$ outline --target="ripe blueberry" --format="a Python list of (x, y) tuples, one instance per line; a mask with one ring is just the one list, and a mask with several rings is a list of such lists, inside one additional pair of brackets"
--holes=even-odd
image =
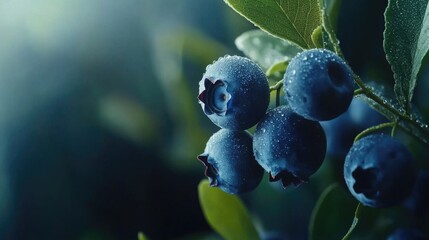
[(211, 121), (220, 127), (235, 130), (243, 130), (252, 127), (262, 118), (266, 111), (269, 103), (269, 88), (268, 81), (264, 73), (259, 66), (249, 59), (244, 57), (236, 56), (226, 56), (219, 59), (212, 64), (207, 66), (206, 70), (199, 84), (199, 92), (198, 99), (205, 113)]
[(222, 129), (213, 134), (207, 143), (203, 154), (199, 155), (198, 158), (206, 167), (205, 174), (208, 178), (211, 186), (218, 187), (224, 191), (231, 194), (236, 194), (248, 192), (257, 187), (261, 180), (263, 175), (263, 169), (259, 166), (254, 157), (252, 147), (252, 136), (245, 131), (239, 131), (224, 129)]
[(375, 134), (363, 138), (354, 143), (346, 157), (344, 165), (344, 178), (349, 190), (356, 199), (366, 206), (375, 207), (390, 207), (401, 203), (410, 195), (415, 179), (415, 170), (413, 157), (405, 145), (391, 137), (383, 134)]
[(320, 122), (326, 134), (327, 140), (327, 154), (332, 158), (344, 160), (344, 159), (353, 143), (355, 137), (362, 131), (369, 127), (380, 124), (387, 120), (379, 113), (371, 108), (362, 100), (358, 98), (354, 98), (349, 106), (348, 110), (335, 119)]
[(325, 156), (326, 150), (326, 139), (323, 130), (318, 122), (306, 119), (295, 113), (288, 106), (281, 106), (268, 111), (257, 126), (253, 140), (253, 147), (256, 159), (265, 170), (270, 173), (270, 181), (274, 181), (281, 180), (284, 187), (292, 183), (295, 185), (308, 181), (308, 179), (321, 165)]
[(312, 49), (303, 52), (294, 57), (289, 64), (283, 79), (285, 96), (293, 111), (306, 118), (312, 120), (321, 121), (333, 119), (346, 111), (353, 97), (353, 78), (352, 71), (344, 61), (334, 53), (328, 50), (316, 49)]

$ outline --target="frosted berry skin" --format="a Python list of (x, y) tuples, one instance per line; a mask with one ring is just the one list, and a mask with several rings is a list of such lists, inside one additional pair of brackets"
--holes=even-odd
[(297, 55), (292, 59), (287, 68), (283, 79), (285, 95), (286, 100), (294, 111), (300, 115), (308, 119), (318, 121), (323, 121), (332, 119), (338, 116), (347, 110), (353, 97), (354, 86), (353, 85), (353, 75), (351, 70), (345, 62), (333, 52), (323, 49), (312, 49), (303, 52)]
[(366, 206), (379, 208), (386, 207), (391, 207), (400, 204), (410, 195), (415, 181), (416, 173), (413, 157), (405, 145), (390, 136), (382, 134), (375, 134), (363, 138), (354, 143), (346, 157), (344, 165), (344, 175), (345, 181), (349, 190), (356, 199)]
[(257, 127), (253, 139), (253, 147), (256, 159), (263, 168), (269, 173), (270, 181), (281, 181), (285, 188), (292, 183), (296, 185), (307, 182), (310, 176), (319, 169), (324, 159), (326, 151), (326, 138), (323, 130), (318, 122), (306, 119), (295, 113), (288, 106), (281, 106), (268, 111)]
[(269, 103), (269, 87), (267, 78), (261, 68), (255, 63), (248, 58), (237, 56), (226, 56), (220, 58), (212, 64), (207, 66), (206, 70), (199, 84), (199, 93), (198, 98), (204, 112), (213, 123), (220, 127), (235, 130), (244, 130), (253, 126), (262, 118), (266, 111)]
[(252, 137), (247, 131), (237, 131), (225, 129), (222, 129), (211, 136), (205, 147), (204, 153), (198, 156), (198, 159), (206, 166), (205, 175), (209, 178), (210, 186), (217, 187), (230, 194), (238, 194), (248, 192), (252, 190), (258, 186), (263, 176), (263, 169), (259, 166), (254, 157), (252, 146)]

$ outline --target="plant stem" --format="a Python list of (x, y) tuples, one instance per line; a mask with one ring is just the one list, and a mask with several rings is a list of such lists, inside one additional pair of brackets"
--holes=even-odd
[(276, 92), (276, 107), (280, 106), (280, 92), (281, 88), (278, 88)]
[(361, 132), (355, 137), (354, 142), (358, 141), (360, 139), (364, 136), (368, 134), (379, 130), (388, 127), (392, 127), (392, 128), (397, 124), (394, 122), (387, 122), (389, 123), (384, 123), (368, 128)]
[(269, 89), (270, 91), (271, 92), (275, 90), (279, 90), (283, 85), (283, 80), (278, 81), (275, 85), (272, 86), (271, 85)]
[(350, 239), (351, 234), (352, 232), (355, 228), (358, 222), (360, 216), (361, 208), (361, 203), (358, 203), (358, 204), (355, 211), (355, 215), (352, 223), (348, 231), (344, 236), (342, 239), (342, 240), (346, 240)]
[(398, 122), (396, 121), (395, 121), (391, 131), (391, 135), (393, 138), (396, 132), (396, 130), (398, 126)]
[[(429, 136), (429, 129), (425, 128), (404, 111), (400, 111), (392, 106), (386, 103), (377, 95), (368, 88), (358, 75), (354, 74), (354, 79), (357, 84), (360, 88), (359, 90), (359, 94), (363, 94), (367, 97), (375, 102), (393, 114), (398, 118), (397, 121), (403, 121), (408, 123), (412, 125), (427, 136), (428, 138)], [(400, 125), (398, 125), (399, 127), (403, 128), (405, 128)]]
[(357, 88), (354, 92), (354, 96), (358, 95), (363, 94), (363, 91), (360, 87), (358, 90)]

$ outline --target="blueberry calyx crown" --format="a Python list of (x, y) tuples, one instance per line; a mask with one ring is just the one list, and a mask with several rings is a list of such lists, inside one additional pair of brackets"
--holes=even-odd
[(276, 175), (274, 176), (271, 171), (269, 174), (269, 180), (270, 182), (281, 181), (283, 187), (285, 188), (291, 184), (295, 185), (293, 186), (298, 186), (302, 184), (307, 182), (307, 180), (299, 178), (290, 172), (286, 170), (283, 170)]
[(198, 96), (199, 102), (202, 106), (204, 110), (205, 114), (209, 115), (213, 114), (217, 114), (219, 116), (225, 116), (227, 109), (227, 104), (231, 98), (231, 94), (227, 90), (227, 85), (224, 81), (220, 80), (212, 80), (207, 77), (204, 81), (204, 89), (200, 89), (200, 92)]
[(197, 155), (197, 159), (203, 163), (206, 168), (204, 173), (207, 178), (209, 179), (209, 183), (211, 187), (215, 187), (218, 186), (218, 182), (216, 176), (218, 171), (217, 170), (213, 165), (208, 162), (208, 157), (210, 157), (206, 154), (202, 154), (198, 156)]
[(354, 183), (353, 188), (354, 189), (356, 193), (360, 193), (364, 194), (367, 198), (373, 198), (377, 197), (380, 193), (378, 189), (380, 188), (379, 183), (380, 182), (379, 169), (372, 167), (364, 169), (362, 167), (358, 167), (352, 172), (352, 176), (356, 179), (355, 185)]

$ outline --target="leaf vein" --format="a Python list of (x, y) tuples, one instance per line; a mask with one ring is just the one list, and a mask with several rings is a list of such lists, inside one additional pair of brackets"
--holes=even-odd
[(310, 48), (310, 46), (307, 42), (306, 40), (298, 30), (296, 27), (296, 25), (291, 20), (286, 12), (283, 8), (283, 7), (279, 2), (278, 0), (275, 0), (275, 2), (277, 5), (281, 10), (283, 14), (286, 18), (291, 24), (293, 28), (302, 40), (304, 41), (308, 48)]
[[(309, 17), (312, 10), (312, 7), (311, 0), (308, 0), (309, 4), (309, 9), (307, 13), (307, 15), (305, 21), (304, 30), (304, 34), (308, 35), (307, 34), (308, 24)], [(308, 42), (307, 45), (309, 45)]]
[(300, 4), (300, 1), (297, 1), (297, 8), (295, 12), (295, 15), (293, 23), (295, 24), (298, 18), (300, 6), (299, 2)]

